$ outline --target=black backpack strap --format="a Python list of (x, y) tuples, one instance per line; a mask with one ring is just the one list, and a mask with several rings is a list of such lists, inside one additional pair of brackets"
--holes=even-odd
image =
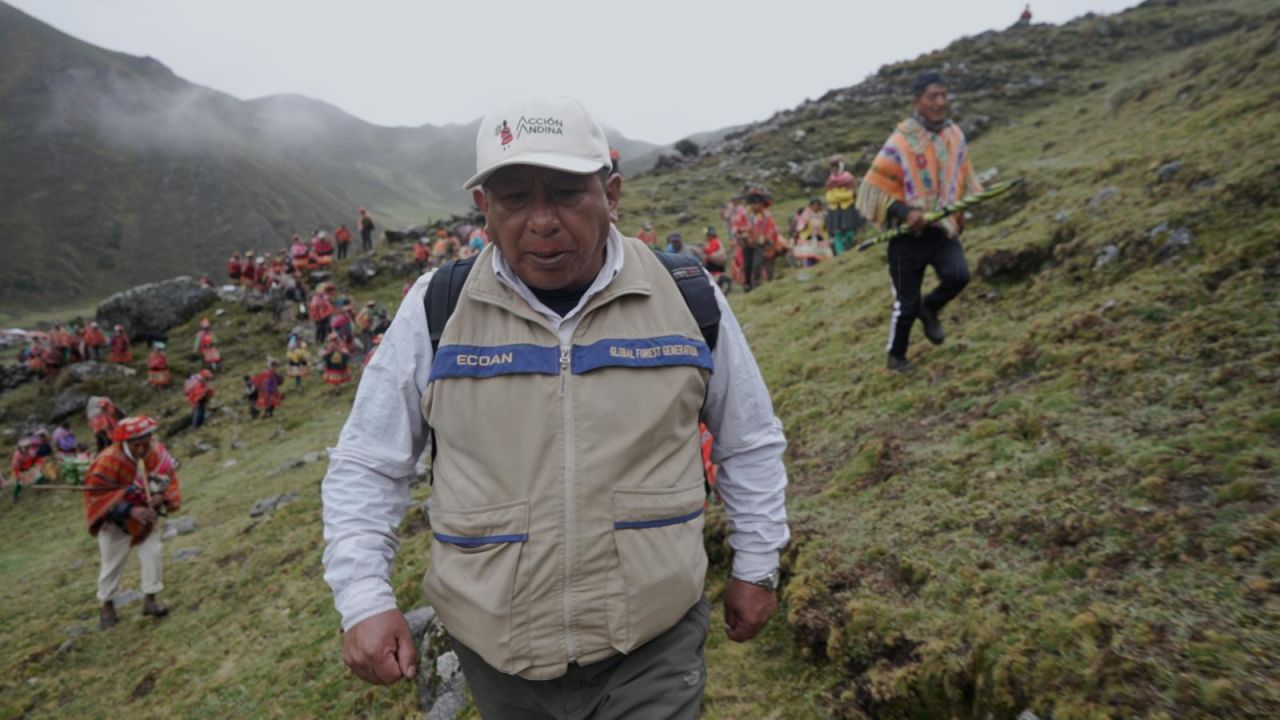
[[(432, 276), (423, 297), (424, 309), (427, 319), (430, 342), (434, 360), (445, 326), (456, 308), (463, 286), (474, 264), (475, 257), (452, 261), (439, 268)], [(433, 429), (429, 425), (427, 430), (430, 447), (432, 469), (438, 452)], [(433, 471), (429, 479), (433, 483)]]
[(662, 252), (655, 252), (658, 258), (667, 269), (676, 283), (687, 306), (695, 319), (710, 350), (714, 351), (717, 343), (721, 316), (720, 309), (715, 297), (714, 289), (700, 262), (696, 257)]
[(474, 257), (447, 263), (435, 272), (429, 282), (423, 301), (427, 319), (431, 346), (433, 354), (437, 351), (444, 328), (456, 308), (464, 284), (474, 264)]

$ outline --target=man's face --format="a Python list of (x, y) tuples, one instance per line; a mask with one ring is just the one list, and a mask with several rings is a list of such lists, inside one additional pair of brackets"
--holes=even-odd
[(473, 195), (476, 205), (486, 216), (486, 228), (490, 237), (515, 273), (531, 288), (552, 290), (589, 284), (602, 268), (611, 215), (616, 209), (620, 194), (621, 176), (613, 175), (603, 184), (596, 174), (581, 175), (527, 165), (515, 165), (499, 169)]
[(147, 454), (151, 445), (151, 435), (129, 440), (127, 442), (132, 457), (136, 459), (144, 458)]
[(947, 118), (947, 113), (949, 98), (947, 86), (935, 83), (928, 86), (914, 103), (915, 110), (928, 121), (935, 123), (941, 122)]

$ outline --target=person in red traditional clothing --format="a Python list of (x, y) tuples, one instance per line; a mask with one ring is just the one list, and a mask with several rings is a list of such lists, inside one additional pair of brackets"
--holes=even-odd
[(203, 369), (191, 376), (184, 385), (184, 395), (193, 409), (191, 423), (193, 429), (197, 429), (204, 424), (207, 411), (207, 405), (214, 395), (214, 389), (211, 383), (212, 373), (209, 369)]
[(192, 352), (200, 354), (204, 366), (212, 372), (216, 372), (220, 370), (221, 355), (216, 346), (216, 340), (211, 330), (211, 322), (206, 317), (200, 321)]
[(760, 284), (764, 278), (766, 249), (774, 247), (779, 239), (776, 223), (767, 208), (773, 203), (768, 191), (761, 188), (754, 188), (747, 193), (747, 213), (736, 216), (734, 230), (743, 252), (743, 277), (744, 291), (749, 292)]
[(337, 247), (337, 260), (346, 259), (352, 238), (351, 232), (345, 224), (341, 224), (334, 233), (334, 237)]
[(323, 287), (320, 291), (313, 294), (308, 307), (308, 314), (315, 325), (315, 338), (317, 343), (323, 342), (330, 332), (330, 319), (334, 312), (334, 307), (327, 292), (327, 287)]
[(13, 481), (13, 498), (16, 503), (24, 486), (36, 484), (41, 478), (41, 459), (38, 453), (36, 438), (28, 436), (20, 439), (11, 460), (11, 470)]
[(98, 451), (105, 449), (111, 442), (111, 436), (124, 414), (109, 398), (94, 396), (89, 398), (86, 409), (87, 418), (90, 429), (95, 435)]
[(162, 389), (167, 387), (170, 383), (170, 374), (167, 356), (164, 352), (165, 344), (159, 341), (155, 341), (147, 362), (148, 372), (148, 382), (153, 388)]
[(419, 275), (431, 267), (431, 250), (430, 239), (424, 236), (419, 238), (412, 246), (412, 251)]
[(106, 345), (107, 341), (97, 322), (91, 320), (82, 333), (81, 343), (84, 349), (81, 354), (87, 359), (91, 358), (96, 361), (101, 361), (101, 348)]
[(294, 234), (291, 239), (290, 252), (295, 273), (299, 275), (308, 271), (311, 267), (310, 256), (310, 250), (307, 244), (303, 242), (298, 234)]
[(141, 589), (145, 595), (143, 615), (159, 619), (170, 612), (158, 603), (156, 595), (164, 589), (161, 541), (157, 526), (160, 512), (175, 512), (181, 505), (179, 481), (174, 469), (176, 464), (161, 444), (153, 439), (158, 425), (151, 417), (142, 416), (123, 419), (113, 434), (113, 443), (98, 455), (88, 469), (83, 495), (88, 531), (98, 539), (101, 563), (96, 596), (101, 603), (100, 626), (104, 630), (118, 623), (114, 600), (131, 547), (137, 547), (142, 577)]
[(242, 272), (242, 262), (239, 252), (234, 252), (227, 264), (227, 272), (230, 283), (238, 285), (240, 281)]
[(343, 385), (350, 381), (350, 372), (349, 365), (350, 355), (339, 336), (335, 333), (331, 333), (327, 338), (323, 357), (324, 367), (323, 380), (333, 387), (334, 394), (338, 393)]
[(328, 238), (327, 233), (323, 230), (319, 230), (314, 237), (312, 243), (312, 249), (317, 259), (318, 264), (322, 266), (330, 265), (334, 260), (333, 256), (334, 250), (333, 245)]
[(258, 391), (256, 402), (257, 409), (261, 411), (264, 417), (272, 417), (275, 408), (280, 406), (282, 401), (281, 387), (285, 379), (278, 371), (278, 361), (274, 358), (268, 358), (266, 370), (254, 376), (251, 381)]
[(114, 328), (113, 333), (109, 341), (109, 349), (108, 360), (113, 363), (127, 364), (133, 361), (133, 357), (130, 346), (130, 342), (123, 325), (117, 324)]
[(257, 269), (255, 261), (255, 252), (249, 249), (245, 254), (241, 267), (241, 274), (240, 283), (242, 287), (249, 289), (253, 287), (256, 281)]

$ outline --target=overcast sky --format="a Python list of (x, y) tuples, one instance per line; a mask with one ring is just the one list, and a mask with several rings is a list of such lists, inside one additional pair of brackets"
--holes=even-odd
[[(155, 57), (184, 78), (246, 99), (278, 93), (297, 93), (327, 101), (367, 121), (384, 125), (464, 123), (481, 116), (492, 106), (518, 96), (559, 93), (579, 98), (599, 120), (636, 139), (667, 144), (695, 132), (761, 119), (832, 89), (855, 84), (882, 65), (943, 47), (955, 38), (1013, 24), (1024, 3), (1002, 0), (960, 3), (953, 0), (773, 0), (650, 0), (641, 4), (578, 0), (4, 0), (65, 32), (108, 49)], [(1135, 0), (1053, 0), (1032, 3), (1035, 21), (1060, 23), (1088, 12), (1111, 13), (1135, 4)]]

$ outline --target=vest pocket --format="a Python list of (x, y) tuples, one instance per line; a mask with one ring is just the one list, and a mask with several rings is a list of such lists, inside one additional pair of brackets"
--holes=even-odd
[(617, 489), (613, 490), (614, 540), (618, 556), (620, 587), (609, 607), (610, 641), (619, 652), (629, 652), (669, 629), (702, 597), (707, 561), (703, 543), (705, 490), (700, 478), (695, 485), (662, 489)]
[(527, 602), (520, 602), (520, 595), (526, 584), (519, 561), (528, 538), (529, 501), (519, 500), (472, 510), (445, 510), (432, 508), (429, 513), (433, 536), (430, 565), (424, 583), (424, 591), (449, 633), (482, 656), (486, 662), (498, 670), (509, 673), (519, 672), (529, 659), (527, 636)]

